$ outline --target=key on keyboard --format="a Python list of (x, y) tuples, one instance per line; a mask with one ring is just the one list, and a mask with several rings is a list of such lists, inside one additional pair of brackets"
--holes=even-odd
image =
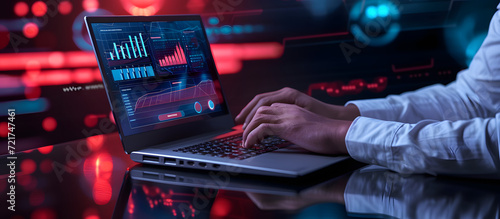
[(269, 136), (260, 142), (262, 143), (256, 144), (252, 147), (248, 148), (243, 148), (240, 146), (242, 141), (242, 134), (206, 142), (191, 146), (185, 147), (178, 149), (173, 150), (177, 152), (189, 153), (209, 156), (235, 159), (240, 160), (246, 159), (255, 156), (282, 148), (290, 145), (290, 143), (278, 137), (274, 136)]

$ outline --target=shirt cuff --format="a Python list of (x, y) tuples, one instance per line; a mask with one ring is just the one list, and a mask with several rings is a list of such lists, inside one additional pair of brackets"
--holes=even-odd
[(393, 157), (391, 147), (397, 132), (405, 124), (398, 122), (385, 121), (361, 116), (355, 119), (351, 125), (346, 135), (345, 139), (346, 147), (350, 156), (356, 160), (366, 163), (390, 167), (393, 162)]
[(353, 104), (357, 106), (360, 112), (360, 115), (366, 117), (374, 118), (383, 120), (394, 121), (396, 120), (396, 118), (393, 107), (392, 106), (386, 99), (380, 98), (378, 99), (361, 100), (351, 101), (347, 102), (345, 105)]

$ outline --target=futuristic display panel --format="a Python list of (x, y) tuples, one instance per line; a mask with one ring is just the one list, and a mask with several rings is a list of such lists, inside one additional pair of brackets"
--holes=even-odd
[(200, 21), (174, 21), (170, 22), (138, 22), (116, 23), (93, 23), (92, 25), (101, 59), (104, 66), (103, 75), (110, 91), (115, 95), (111, 96), (115, 115), (121, 122), (123, 134), (126, 136), (150, 130), (162, 128), (177, 124), (196, 120), (195, 116), (205, 116), (197, 119), (209, 118), (209, 113), (213, 116), (220, 115), (222, 99), (221, 91), (216, 84), (216, 78), (211, 74), (207, 62), (210, 52)]

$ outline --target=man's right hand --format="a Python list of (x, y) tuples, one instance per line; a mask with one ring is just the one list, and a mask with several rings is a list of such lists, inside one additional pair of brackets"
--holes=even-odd
[(332, 119), (341, 120), (354, 120), (360, 113), (357, 107), (351, 104), (346, 107), (328, 104), (322, 102), (292, 88), (284, 88), (277, 91), (260, 94), (254, 97), (239, 114), (236, 118), (236, 123), (243, 123), (243, 130), (250, 122), (256, 113), (258, 108), (262, 106), (269, 106), (275, 103), (280, 103), (293, 104), (299, 106), (312, 112)]

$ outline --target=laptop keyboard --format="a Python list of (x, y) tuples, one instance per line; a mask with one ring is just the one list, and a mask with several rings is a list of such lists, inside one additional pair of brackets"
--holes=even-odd
[(284, 140), (278, 137), (274, 136), (269, 136), (260, 142), (262, 143), (256, 144), (252, 147), (246, 148), (241, 147), (242, 139), (242, 135), (241, 134), (237, 135), (231, 136), (224, 138), (206, 142), (191, 146), (189, 146), (173, 150), (176, 152), (188, 153), (195, 154), (211, 156), (215, 157), (228, 158), (240, 160), (246, 159), (252, 157), (269, 152), (285, 147), (290, 145), (290, 142)]

